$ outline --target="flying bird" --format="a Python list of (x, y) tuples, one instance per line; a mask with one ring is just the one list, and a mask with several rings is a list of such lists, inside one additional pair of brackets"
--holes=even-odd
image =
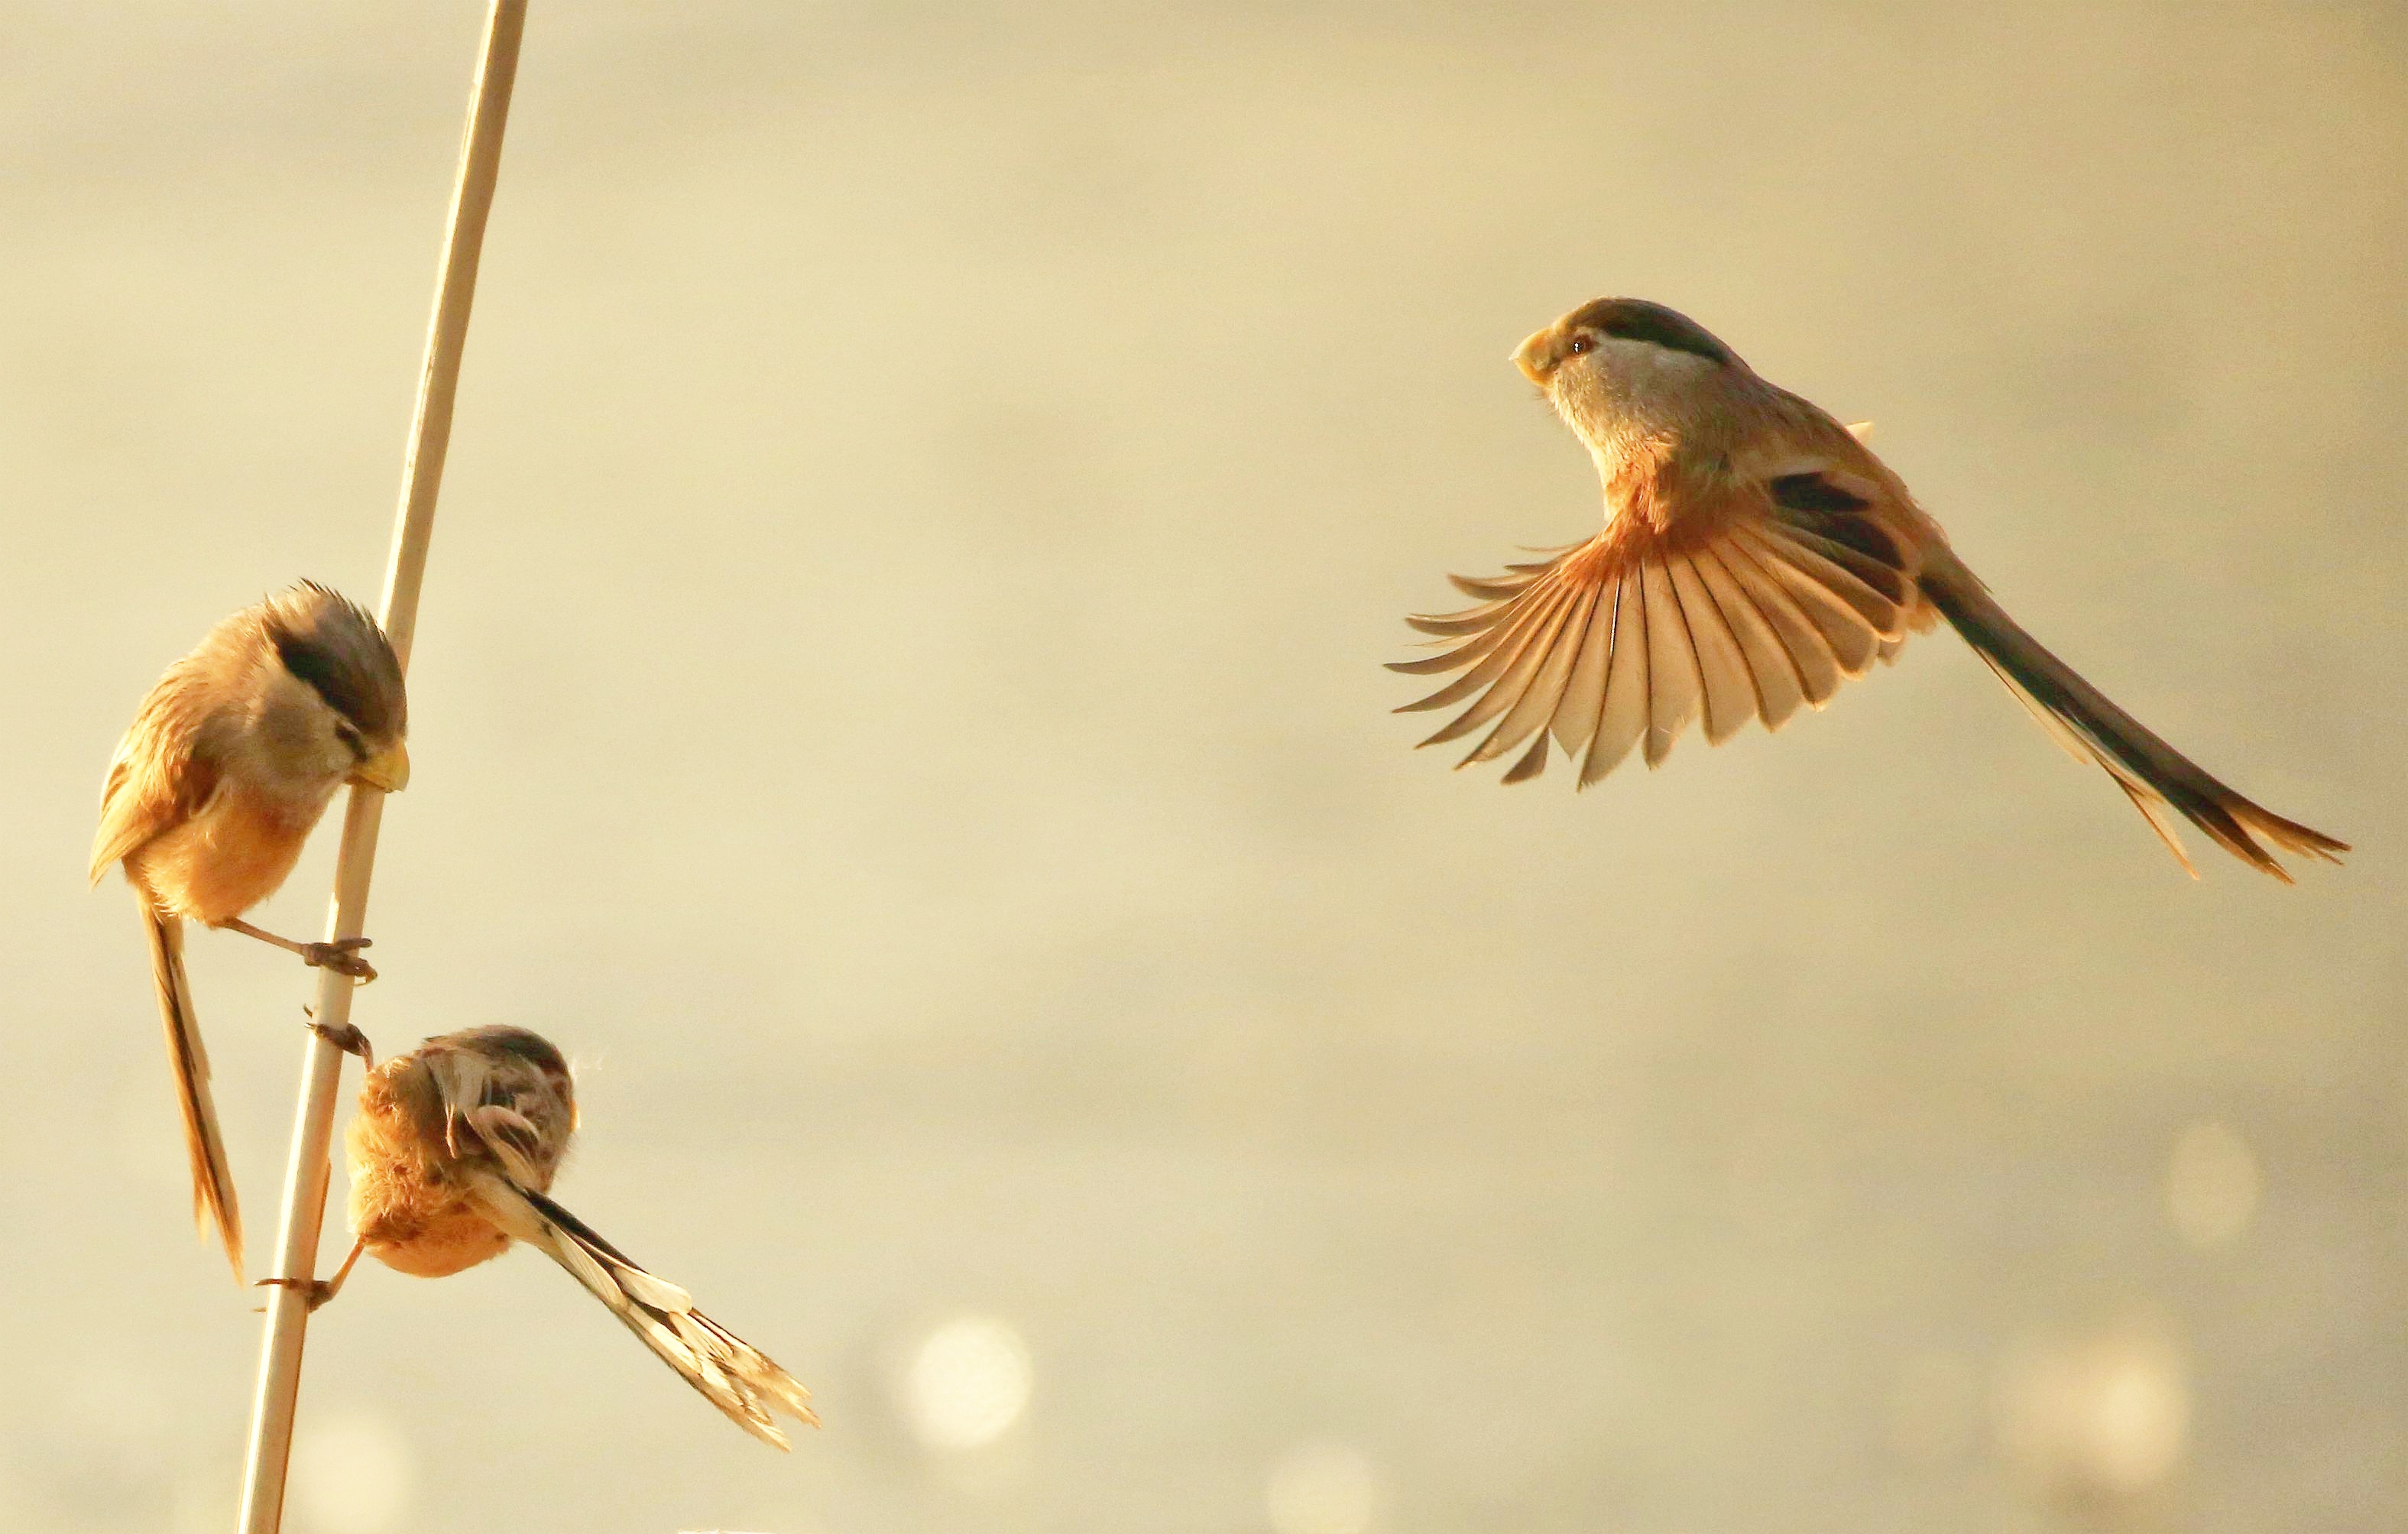
[(332, 1297), (363, 1251), (405, 1275), (441, 1277), (481, 1264), (521, 1240), (544, 1252), (597, 1298), (650, 1349), (748, 1434), (782, 1450), (789, 1446), (773, 1412), (817, 1426), (808, 1390), (776, 1363), (698, 1311), (686, 1291), (650, 1273), (548, 1195), (578, 1122), (571, 1072), (559, 1050), (523, 1027), (485, 1026), (439, 1037), (369, 1071), (346, 1138), (354, 1248), (333, 1278), (314, 1287), (313, 1306)]
[(1464, 763), (1492, 759), (1530, 742), (1503, 781), (1523, 781), (1544, 770), (1552, 740), (1578, 765), (1578, 785), (1592, 784), (1638, 750), (1652, 769), (1694, 720), (1715, 745), (1756, 718), (1775, 730), (1803, 705), (1821, 708), (1840, 686), (1943, 618), (2071, 753), (2106, 770), (2193, 876), (2174, 825), (2177, 813), (2250, 866), (2290, 883), (2271, 847), (2335, 862), (2348, 845), (2266, 810), (2217, 781), (2125, 712), (2016, 624), (1952, 550), (1943, 532), (1851, 427), (1756, 374), (1727, 346), (1686, 316), (1644, 299), (1598, 298), (1526, 338), (1512, 358), (1591, 452), (1602, 482), (1607, 514), (1599, 535), (1491, 579), (1451, 578), (1475, 607), (1407, 620), (1443, 650), (1391, 667), (1411, 674), (1466, 673), (1398, 712), (1469, 705), (1423, 745), (1453, 740), (1490, 726)]
[(382, 631), (366, 612), (323, 586), (306, 581), (231, 616), (212, 628), (194, 652), (168, 668), (141, 704), (108, 770), (90, 871), (94, 884), (111, 864), (121, 864), (138, 898), (190, 1154), (196, 1217), (212, 1222), (239, 1283), (244, 1269), (239, 1211), (209, 1089), (209, 1069), (182, 960), (184, 920), (241, 932), (351, 976), (374, 977), (356, 951), (366, 939), (303, 943), (255, 928), (241, 914), (279, 888), (334, 794), (348, 781), (394, 793), (408, 782), (406, 699), (401, 667)]

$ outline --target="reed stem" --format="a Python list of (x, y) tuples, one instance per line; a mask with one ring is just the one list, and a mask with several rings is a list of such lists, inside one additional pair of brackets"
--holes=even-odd
[[(472, 95), (403, 480), (380, 620), (407, 670), (485, 226), (496, 181), (501, 145), (524, 22), (525, 0), (493, 0)], [(277, 1534), (280, 1525), (314, 1270), (331, 1168), (329, 1155), (344, 1053), (321, 1033), (308, 1036), (303, 1081), (286, 1174), (238, 1525), (241, 1534)], [(348, 797), (327, 931), (330, 941), (362, 934), (384, 795), (360, 785)], [(322, 1027), (338, 1032), (349, 1020), (355, 982), (331, 970), (320, 970), (312, 1015)]]

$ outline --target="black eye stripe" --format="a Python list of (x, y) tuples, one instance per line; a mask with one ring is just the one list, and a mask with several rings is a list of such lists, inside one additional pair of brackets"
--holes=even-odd
[(1643, 341), (1668, 350), (1692, 354), (1719, 364), (1728, 361), (1731, 353), (1709, 334), (1693, 323), (1683, 321), (1669, 323), (1665, 315), (1641, 312), (1620, 314), (1607, 321), (1603, 327), (1606, 334), (1618, 338)]
[(1614, 338), (1642, 342), (1670, 351), (1684, 352), (1724, 366), (1739, 365), (1737, 354), (1692, 319), (1664, 306), (1641, 299), (1610, 298), (1592, 301), (1566, 318), (1566, 326), (1594, 330)]
[(396, 657), (371, 617), (326, 590), (306, 584), (265, 603), (262, 627), (282, 666), (296, 680), (309, 686), (336, 713), (370, 734), (399, 738), (406, 725), (406, 695)]

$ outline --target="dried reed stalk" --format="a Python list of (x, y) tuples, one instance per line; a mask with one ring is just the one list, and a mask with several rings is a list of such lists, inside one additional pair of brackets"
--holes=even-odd
[[(411, 651), (417, 608), (451, 427), (456, 384), (524, 21), (525, 0), (494, 0), (473, 91), (404, 477), (400, 505), (380, 620), (406, 670)], [(238, 1527), (243, 1534), (277, 1534), (280, 1522), (308, 1311), (308, 1285), (313, 1276), (330, 1172), (329, 1154), (344, 1053), (322, 1034), (310, 1035), (284, 1188)], [(355, 786), (348, 797), (327, 932), (330, 940), (361, 935), (384, 795)], [(319, 975), (313, 1016), (327, 1030), (339, 1032), (349, 1022), (354, 982), (328, 969)]]

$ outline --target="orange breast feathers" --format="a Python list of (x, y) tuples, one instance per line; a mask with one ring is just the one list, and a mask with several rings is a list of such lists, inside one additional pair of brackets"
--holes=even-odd
[(455, 1173), (458, 1164), (444, 1143), (442, 1115), (423, 1071), (394, 1073), (391, 1067), (414, 1065), (407, 1055), (373, 1072), (362, 1094), (359, 1112), (346, 1131), (350, 1223), (367, 1253), (394, 1269), (413, 1276), (444, 1277), (500, 1255), (512, 1240), (491, 1222)]
[(238, 916), (273, 894), (291, 871), (324, 807), (272, 799), (227, 781), (194, 816), (161, 832), (126, 856), (127, 872), (163, 912), (215, 925)]

